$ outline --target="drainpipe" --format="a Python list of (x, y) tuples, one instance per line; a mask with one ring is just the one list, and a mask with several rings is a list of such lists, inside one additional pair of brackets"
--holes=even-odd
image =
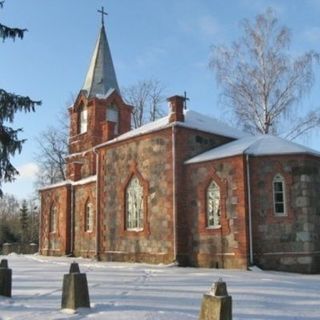
[(39, 228), (38, 241), (39, 245), (38, 249), (38, 253), (41, 255), (43, 254), (42, 251), (42, 240), (43, 230), (43, 226), (42, 219), (43, 221), (42, 212), (43, 207), (42, 204), (42, 193), (40, 193), (40, 200), (39, 217)]
[(247, 153), (246, 158), (246, 165), (247, 179), (247, 183), (248, 201), (248, 205), (249, 225), (249, 259), (250, 265), (253, 265), (253, 245), (252, 226), (252, 214), (251, 199), (251, 195), (250, 176), (249, 155)]
[(96, 149), (93, 149), (94, 153), (96, 156), (96, 230), (95, 249), (95, 257), (98, 261), (99, 259), (99, 178), (98, 180), (99, 174), (98, 176), (99, 168), (99, 154)]
[(175, 135), (176, 129), (174, 124), (172, 127), (172, 163), (173, 183), (173, 231), (173, 241), (174, 241), (173, 245), (174, 261), (176, 261), (177, 255), (177, 239), (176, 220), (176, 212), (177, 214), (176, 205), (176, 160), (175, 162), (176, 146)]
[(71, 228), (70, 233), (70, 255), (73, 255), (74, 251), (74, 188), (72, 182), (71, 183), (70, 187), (71, 197), (71, 202), (70, 211), (71, 215), (70, 228)]

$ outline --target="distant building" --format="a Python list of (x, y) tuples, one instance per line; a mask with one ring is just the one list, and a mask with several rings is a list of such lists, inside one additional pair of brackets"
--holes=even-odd
[(304, 272), (320, 272), (320, 162), (319, 153), (306, 147), (272, 136), (249, 136), (216, 120), (184, 108), (184, 97), (174, 96), (168, 99), (170, 105), (168, 116), (131, 131), (131, 117), (132, 107), (124, 102), (120, 93), (105, 31), (102, 25), (85, 82), (73, 106), (69, 109), (70, 123), (69, 154), (67, 158), (67, 180), (41, 189), (41, 208), (40, 252), (44, 255), (71, 255), (89, 257), (110, 261), (133, 261), (157, 263), (169, 263), (176, 261), (183, 265), (223, 268), (246, 268), (252, 263), (268, 269)]

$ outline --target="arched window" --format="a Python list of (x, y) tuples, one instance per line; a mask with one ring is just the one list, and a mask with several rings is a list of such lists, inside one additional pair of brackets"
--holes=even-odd
[(49, 224), (49, 232), (56, 232), (57, 228), (57, 209), (55, 205), (53, 204), (50, 209)]
[(220, 189), (218, 185), (213, 181), (212, 181), (208, 187), (207, 190), (207, 227), (216, 227), (220, 226)]
[(273, 194), (274, 210), (274, 214), (277, 215), (286, 215), (285, 196), (285, 181), (282, 175), (278, 174), (274, 176), (273, 183)]
[(143, 188), (140, 183), (139, 179), (135, 175), (130, 181), (127, 187), (126, 192), (126, 230), (134, 230), (139, 231), (143, 229)]
[(116, 134), (118, 134), (118, 129), (119, 117), (119, 113), (118, 109), (116, 105), (111, 105), (107, 107), (106, 116), (106, 120), (109, 121), (110, 121), (115, 123), (114, 132)]
[(87, 116), (88, 118), (87, 108), (83, 105), (82, 104), (79, 110), (79, 130), (78, 130), (80, 134), (83, 133), (87, 132)]
[(88, 202), (87, 202), (85, 206), (85, 225), (84, 223), (85, 230), (86, 232), (90, 232), (93, 231), (93, 220), (94, 216), (93, 211), (93, 207), (92, 203)]

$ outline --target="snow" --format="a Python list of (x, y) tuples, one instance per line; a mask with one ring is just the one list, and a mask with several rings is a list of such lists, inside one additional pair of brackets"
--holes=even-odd
[(121, 135), (116, 138), (109, 141), (101, 144), (96, 147), (97, 148), (117, 142), (138, 136), (157, 131), (174, 126), (178, 126), (202, 131), (233, 138), (239, 138), (244, 137), (249, 135), (237, 129), (231, 127), (225, 123), (218, 120), (199, 113), (191, 110), (184, 110), (184, 115), (185, 117), (184, 122), (177, 122), (169, 123), (169, 116), (167, 116), (146, 124)]
[(110, 96), (111, 96), (112, 93), (116, 91), (116, 89), (112, 88), (108, 89), (108, 90), (106, 94), (96, 94), (96, 97), (99, 99), (106, 99)]
[(218, 120), (191, 110), (185, 110), (185, 121), (178, 124), (182, 126), (195, 129), (220, 135), (227, 137), (235, 138), (239, 138), (248, 136), (248, 134), (230, 126), (227, 124)]
[[(12, 254), (1, 258), (8, 258), (9, 266), (13, 271), (13, 283), (12, 298), (0, 297), (0, 320), (7, 320), (79, 319), (138, 320), (193, 320), (198, 319), (202, 297), (210, 288), (212, 283), (222, 278), (227, 284), (228, 293), (233, 297), (233, 320), (248, 320), (252, 319), (263, 320), (313, 320), (320, 319), (319, 303), (320, 299), (320, 275), (305, 275), (262, 271), (253, 267), (253, 271), (248, 271), (213, 269), (181, 268), (176, 266), (136, 264), (108, 262), (97, 262), (89, 259), (60, 257), (45, 257), (34, 255), (20, 255)], [(71, 310), (60, 310), (62, 281), (64, 274), (68, 272), (70, 263), (74, 261), (79, 263), (81, 272), (85, 272), (87, 276), (91, 303), (91, 309), (80, 309), (75, 313)]]
[(270, 155), (299, 154), (309, 154), (317, 156), (320, 156), (320, 153), (317, 151), (293, 142), (283, 139), (279, 137), (268, 135), (260, 135), (258, 136), (251, 136), (245, 137), (210, 150), (205, 152), (186, 161), (185, 163), (189, 164), (224, 158), (237, 155), (244, 154), (257, 156)]
[(66, 180), (40, 188), (39, 190), (45, 190), (49, 189), (63, 186), (68, 185), (74, 185), (72, 186), (79, 185), (83, 185), (89, 183), (94, 182), (97, 180), (97, 176), (95, 175), (87, 177), (86, 178), (75, 181), (70, 180)]

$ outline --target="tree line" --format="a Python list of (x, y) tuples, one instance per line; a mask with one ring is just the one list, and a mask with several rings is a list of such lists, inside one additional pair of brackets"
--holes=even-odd
[(13, 243), (17, 242), (22, 243), (38, 243), (39, 233), (39, 208), (37, 199), (32, 199), (19, 201), (16, 197), (12, 195), (4, 194), (0, 200), (0, 250), (4, 243)]

